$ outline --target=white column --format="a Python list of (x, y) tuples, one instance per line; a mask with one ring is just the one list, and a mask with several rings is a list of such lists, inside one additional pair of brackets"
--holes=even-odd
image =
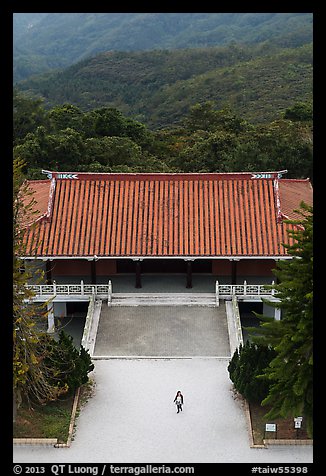
[(279, 308), (275, 308), (265, 303), (263, 305), (263, 313), (265, 316), (272, 317), (276, 320), (280, 320), (281, 318), (281, 309)]
[(275, 308), (274, 319), (277, 320), (281, 320), (281, 309), (279, 308)]
[(54, 315), (52, 302), (47, 304), (48, 314), (48, 328), (47, 332), (49, 333), (53, 333), (55, 332), (55, 328)]
[(216, 303), (216, 307), (219, 307), (220, 302), (219, 301), (219, 284), (218, 279), (215, 284), (215, 295)]

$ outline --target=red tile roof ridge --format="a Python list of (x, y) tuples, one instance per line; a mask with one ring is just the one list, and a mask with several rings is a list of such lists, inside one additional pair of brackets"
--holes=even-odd
[(71, 172), (49, 171), (43, 170), (42, 172), (47, 174), (49, 179), (51, 178), (67, 180), (67, 179), (76, 180), (80, 179), (85, 180), (126, 179), (130, 180), (145, 179), (155, 179), (159, 180), (170, 179), (182, 179), (186, 180), (191, 179), (243, 179), (280, 179), (286, 171), (250, 172), (193, 172), (189, 173), (181, 172), (132, 172), (128, 173), (122, 172)]

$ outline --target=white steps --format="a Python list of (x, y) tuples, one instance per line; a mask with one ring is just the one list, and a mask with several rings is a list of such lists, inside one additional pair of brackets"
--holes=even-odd
[(111, 306), (159, 306), (170, 305), (177, 306), (175, 305), (190, 306), (203, 306), (216, 307), (216, 302), (215, 293), (162, 293), (158, 294), (150, 293), (113, 293), (112, 296)]

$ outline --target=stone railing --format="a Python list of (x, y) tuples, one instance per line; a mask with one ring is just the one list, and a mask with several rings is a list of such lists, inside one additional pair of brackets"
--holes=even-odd
[(75, 295), (82, 296), (91, 296), (93, 295), (108, 299), (108, 302), (111, 302), (112, 296), (112, 284), (110, 280), (107, 284), (85, 284), (82, 280), (80, 284), (57, 284), (54, 280), (53, 284), (27, 285), (25, 286), (32, 291), (38, 296), (54, 296), (58, 295), (69, 296)]
[(86, 350), (88, 350), (88, 346), (90, 333), (92, 324), (95, 307), (95, 296), (94, 294), (90, 296), (89, 300), (89, 304), (87, 314), (85, 321), (85, 323), (81, 344)]
[(241, 322), (240, 313), (237, 298), (235, 294), (235, 292), (232, 296), (232, 310), (234, 319), (235, 329), (236, 338), (237, 344), (237, 348), (240, 344), (243, 345), (243, 338)]
[[(107, 299), (109, 306), (112, 301), (112, 283), (109, 279), (108, 284), (85, 284), (82, 280), (80, 284), (56, 284), (55, 280), (52, 284), (36, 284), (26, 285), (27, 288), (34, 292), (36, 296), (40, 297), (59, 296), (90, 296), (94, 294), (102, 299)], [(234, 295), (241, 298), (268, 297), (276, 296), (276, 292), (274, 288), (274, 281), (272, 285), (252, 284), (247, 284), (245, 280), (243, 285), (220, 284), (216, 280), (215, 289), (215, 303), (218, 308), (220, 299), (230, 299)]]
[(219, 299), (232, 298), (233, 295), (244, 298), (246, 297), (250, 298), (257, 297), (268, 297), (275, 296), (276, 292), (274, 288), (274, 280), (271, 285), (249, 284), (244, 280), (244, 284), (240, 285), (220, 284), (216, 281), (215, 291), (216, 299), (216, 306), (219, 306)]

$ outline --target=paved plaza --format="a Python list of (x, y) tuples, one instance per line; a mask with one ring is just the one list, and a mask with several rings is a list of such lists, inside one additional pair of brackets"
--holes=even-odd
[(109, 307), (103, 303), (97, 336), (94, 356), (158, 356), (162, 357), (179, 356), (221, 356), (225, 357), (230, 355), (230, 349), (225, 309), (224, 305), (219, 308), (213, 307), (189, 306), (137, 306)]
[[(94, 394), (81, 410), (76, 422), (75, 436), (70, 448), (14, 446), (14, 463), (190, 463), (308, 463), (313, 461), (313, 446), (278, 446), (260, 449), (250, 447), (247, 416), (242, 401), (234, 396), (227, 369), (230, 356), (229, 340), (224, 305), (219, 308), (195, 306), (135, 306), (109, 307), (103, 302), (95, 347), (94, 359), (95, 369), (90, 375), (94, 385)], [(177, 415), (173, 400), (178, 389), (184, 394), (184, 411)]]
[[(75, 438), (70, 448), (34, 447), (14, 447), (14, 462), (83, 463), (142, 463), (146, 462), (161, 463), (217, 463), (221, 462), (232, 463), (244, 462), (255, 463), (305, 463), (312, 462), (312, 446), (281, 446), (264, 449), (250, 448), (247, 424), (244, 410), (240, 401), (234, 398), (227, 370), (227, 360), (211, 358), (190, 359), (116, 359), (95, 361), (95, 370), (92, 377), (96, 383), (94, 394), (81, 411), (77, 421)], [(185, 403), (182, 413), (177, 414), (173, 400), (177, 390), (183, 391)]]

